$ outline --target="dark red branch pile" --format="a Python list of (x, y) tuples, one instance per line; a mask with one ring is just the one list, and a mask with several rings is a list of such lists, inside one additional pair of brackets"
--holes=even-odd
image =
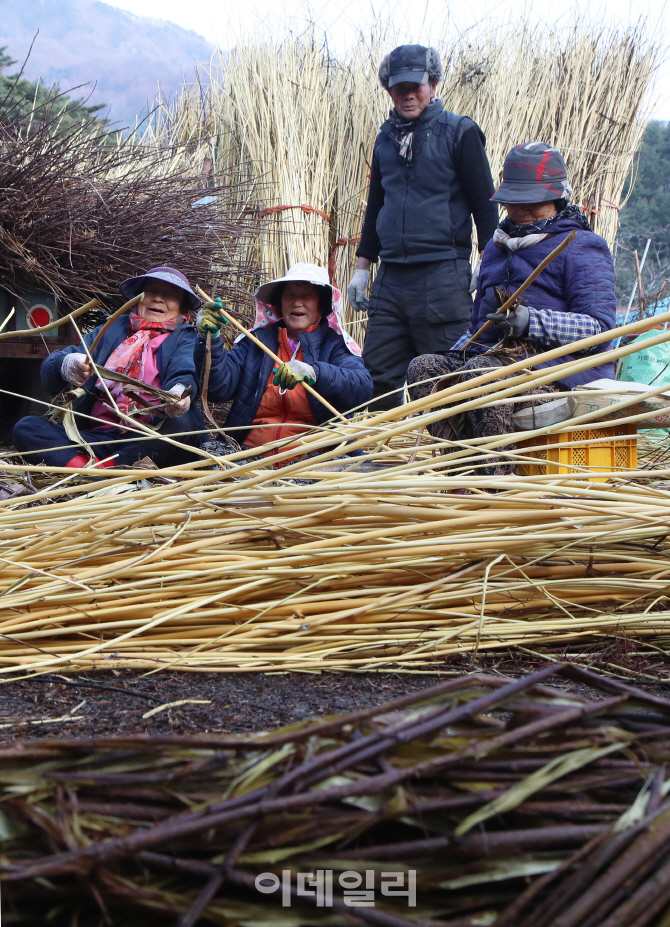
[[(670, 805), (665, 773), (670, 754), (670, 702), (574, 667), (556, 665), (514, 681), (499, 676), (464, 676), (374, 709), (248, 739), (217, 736), (139, 736), (99, 740), (25, 743), (0, 751), (2, 825), (6, 833), (1, 864), (3, 911), (16, 924), (92, 925), (102, 923), (133, 925), (257, 924), (374, 924), (384, 927), (423, 925), (454, 927), (666, 927), (670, 913)], [(379, 892), (380, 879), (399, 872), (407, 884), (407, 870), (416, 871), (417, 904)], [(375, 887), (372, 906), (351, 906), (339, 876), (370, 878)], [(333, 877), (332, 901), (320, 906), (298, 875), (323, 872)], [(255, 878), (264, 871), (284, 880), (286, 906), (282, 907), (282, 890), (267, 895), (256, 890)], [(591, 690), (585, 698), (545, 685), (569, 677)]]
[[(157, 265), (172, 265), (185, 272), (192, 282), (216, 286), (216, 293), (240, 308), (249, 303), (248, 290), (258, 283), (258, 268), (249, 257), (249, 245), (257, 240), (260, 220), (247, 212), (248, 182), (240, 175), (226, 178), (225, 183), (204, 187), (202, 178), (179, 149), (153, 149), (126, 141), (116, 144), (93, 134), (89, 126), (59, 128), (55, 119), (36, 120), (28, 130), (0, 126), (0, 285), (16, 294), (23, 290), (48, 290), (63, 300), (68, 308), (99, 295), (118, 297), (117, 284), (123, 279)], [(199, 206), (193, 205), (204, 197), (212, 199)]]

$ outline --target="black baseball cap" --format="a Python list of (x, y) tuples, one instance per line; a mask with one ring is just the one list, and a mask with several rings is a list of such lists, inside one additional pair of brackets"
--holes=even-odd
[(389, 78), (388, 83), (389, 87), (405, 82), (415, 83), (421, 85), (425, 84), (429, 78), (428, 69), (431, 49), (421, 45), (400, 45), (389, 54)]

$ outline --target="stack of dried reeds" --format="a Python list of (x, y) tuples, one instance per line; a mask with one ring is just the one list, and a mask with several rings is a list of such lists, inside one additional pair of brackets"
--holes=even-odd
[[(452, 652), (624, 634), (653, 639), (670, 637), (670, 611), (667, 606), (670, 512), (666, 470), (621, 470), (592, 483), (583, 467), (561, 475), (496, 477), (492, 495), (490, 477), (478, 475), (493, 456), (529, 459), (509, 448), (510, 435), (459, 442), (433, 441), (416, 448), (417, 432), (429, 423), (480, 405), (522, 399), (527, 389), (636, 349), (631, 344), (610, 352), (531, 371), (527, 358), (393, 410), (317, 428), (302, 438), (268, 444), (275, 453), (261, 465), (244, 450), (217, 460), (221, 469), (202, 470), (200, 463), (161, 471), (154, 482), (144, 482), (146, 471), (109, 472), (97, 482), (72, 486), (78, 472), (62, 468), (63, 478), (30, 496), (0, 500), (0, 671), (126, 667), (245, 671), (383, 668), (433, 666)], [(612, 412), (612, 407), (522, 435), (542, 443), (549, 432), (578, 430)], [(536, 365), (576, 349), (570, 345), (531, 358)], [(621, 424), (641, 417), (625, 415), (641, 393), (617, 406)], [(606, 332), (577, 344), (580, 350), (611, 336)], [(628, 335), (645, 326), (644, 320), (616, 331)], [(661, 331), (648, 344), (670, 340), (670, 331)], [(344, 450), (363, 454), (333, 462)], [(469, 496), (449, 491), (468, 487)], [(27, 471), (18, 463), (6, 471)]]
[(113, 496), (74, 497), (70, 502), (19, 510), (3, 519), (1, 553), (0, 664), (5, 677), (21, 670), (116, 668), (244, 671), (423, 668), (440, 665), (447, 654), (537, 643), (560, 646), (561, 642), (624, 635), (659, 642), (670, 637), (667, 567), (668, 492), (563, 481), (561, 488), (526, 479), (501, 481), (502, 494), (461, 497), (444, 492), (451, 485), (436, 471), (421, 478), (361, 481), (362, 485), (291, 486), (279, 479), (259, 493), (232, 485), (205, 488), (195, 480)]
[[(580, 468), (563, 475), (495, 478), (497, 492), (490, 495), (491, 477), (476, 475), (493, 455), (524, 456), (502, 448), (510, 436), (414, 446), (418, 428), (477, 405), (520, 399), (528, 388), (604, 358), (594, 356), (530, 372), (525, 359), (500, 371), (496, 369), (398, 409), (320, 428), (300, 439), (274, 443), (274, 454), (263, 467), (244, 451), (219, 460), (224, 469), (202, 471), (197, 464), (161, 472), (158, 483), (136, 482), (147, 473), (133, 470), (101, 477), (97, 488), (72, 485), (75, 473), (25, 499), (0, 501), (0, 661), (4, 675), (23, 669), (115, 667), (208, 669), (226, 671), (427, 666), (457, 651), (621, 634), (655, 638), (670, 635), (667, 587), (668, 491), (659, 482), (668, 471), (625, 471), (597, 484)], [(547, 432), (581, 428), (606, 413), (600, 409), (572, 421), (522, 434), (541, 442)], [(334, 456), (359, 449), (364, 456), (333, 465)], [(536, 364), (575, 348), (568, 346), (532, 358)], [(634, 349), (630, 344), (611, 353), (612, 360)], [(580, 348), (609, 337), (608, 333), (580, 342)], [(317, 456), (294, 460), (298, 447)], [(622, 402), (619, 422), (631, 420)], [(473, 493), (466, 496), (447, 491), (466, 487)], [(646, 323), (640, 322), (620, 331), (630, 334)], [(670, 332), (660, 331), (656, 340), (670, 340)]]
[(50, 291), (69, 304), (90, 299), (90, 294), (118, 296), (117, 285), (123, 279), (157, 265), (174, 265), (196, 280), (216, 282), (217, 293), (233, 303), (248, 304), (248, 289), (258, 281), (258, 267), (250, 262), (249, 242), (255, 240), (259, 231), (258, 215), (248, 212), (249, 184), (233, 169), (220, 173), (216, 185), (204, 187), (199, 153), (180, 145), (150, 149), (133, 141), (93, 132), (89, 124), (60, 126), (57, 119), (38, 119), (39, 112), (27, 127), (0, 128), (0, 285), (14, 293), (39, 289)]
[[(670, 911), (670, 806), (666, 768), (670, 758), (670, 702), (568, 665), (551, 667), (519, 679), (478, 675), (457, 678), (376, 708), (252, 737), (143, 735), (108, 739), (25, 742), (0, 751), (3, 912), (13, 923), (66, 925), (123, 924), (181, 924), (297, 925), (365, 923), (388, 927), (436, 924), (446, 927), (665, 927)], [(580, 696), (564, 689), (568, 679), (580, 683)]]
[[(376, 68), (383, 55), (404, 38), (374, 30), (337, 56), (312, 29), (297, 35), (288, 31), (282, 35), (259, 35), (229, 52), (211, 72), (209, 88), (186, 86), (175, 106), (161, 110), (146, 141), (184, 140), (209, 147), (216, 170), (225, 172), (232, 165), (246, 163), (251, 177), (267, 181), (255, 200), (269, 215), (270, 234), (259, 243), (260, 260), (269, 274), (277, 275), (293, 262), (305, 260), (328, 266), (340, 287), (350, 279), (365, 207), (373, 142), (389, 108), (389, 97), (378, 85)], [(446, 76), (438, 91), (448, 108), (473, 117), (484, 129), (494, 177), (498, 177), (506, 152), (520, 141), (539, 139), (558, 146), (565, 154), (575, 192), (573, 201), (583, 205), (595, 229), (613, 244), (624, 182), (640, 143), (644, 125), (642, 109), (658, 57), (658, 48), (644, 23), (624, 30), (580, 19), (568, 28), (532, 26), (527, 20), (433, 40), (443, 54)], [(352, 333), (362, 338), (363, 324), (352, 318)]]

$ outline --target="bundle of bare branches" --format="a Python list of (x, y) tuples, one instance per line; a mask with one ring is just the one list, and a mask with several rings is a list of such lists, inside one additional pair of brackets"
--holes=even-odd
[(87, 301), (93, 295), (116, 295), (118, 281), (158, 265), (174, 265), (195, 282), (209, 281), (226, 300), (244, 307), (249, 301), (248, 291), (257, 281), (259, 269), (250, 262), (248, 243), (258, 237), (259, 223), (247, 206), (251, 186), (234, 167), (211, 186), (204, 160), (192, 146), (172, 146), (152, 149), (104, 130), (92, 131), (91, 124), (64, 125), (43, 106), (26, 125), (3, 125), (0, 129), (0, 285), (13, 292), (40, 289), (50, 291), (69, 304)]
[(196, 925), (339, 925), (367, 923), (385, 927), (475, 927), (660, 927), (667, 924), (670, 907), (670, 805), (666, 765), (670, 759), (670, 701), (569, 665), (552, 666), (516, 680), (496, 675), (463, 676), (371, 709), (252, 737), (143, 735), (93, 740), (23, 742), (1, 751), (4, 912), (16, 924), (90, 925), (120, 923), (128, 925)]

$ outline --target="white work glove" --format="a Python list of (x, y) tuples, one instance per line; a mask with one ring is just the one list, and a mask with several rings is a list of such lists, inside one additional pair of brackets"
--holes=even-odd
[[(191, 402), (190, 396), (188, 396), (177, 402), (170, 402), (166, 407), (165, 411), (168, 418), (176, 418), (181, 416), (189, 410)], [(173, 386), (168, 392), (178, 397), (180, 397), (187, 387), (183, 384), (179, 383)]]
[(368, 312), (369, 300), (365, 295), (369, 280), (369, 270), (359, 268), (354, 271), (353, 276), (347, 290), (347, 296), (350, 304), (354, 310), (361, 312)]
[(478, 284), (478, 280), (480, 271), (481, 263), (481, 259), (479, 259), (476, 264), (471, 277), (471, 281), (469, 289), (469, 293), (472, 294), (476, 292)]
[(70, 353), (65, 355), (61, 365), (61, 376), (63, 379), (77, 387), (81, 386), (92, 376), (92, 371), (88, 361), (87, 355), (82, 353)]

